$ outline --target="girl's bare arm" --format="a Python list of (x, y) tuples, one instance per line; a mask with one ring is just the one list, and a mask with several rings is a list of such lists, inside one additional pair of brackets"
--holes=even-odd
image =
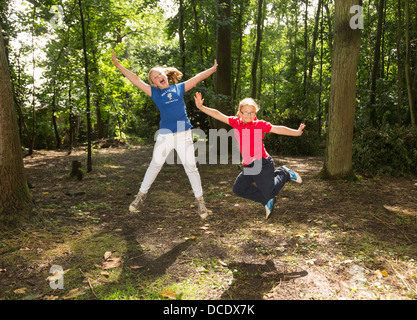
[(220, 112), (219, 110), (206, 107), (203, 105), (204, 99), (202, 99), (202, 97), (201, 93), (197, 92), (194, 98), (196, 106), (199, 109), (208, 115), (222, 122), (229, 124), (229, 117)]
[(207, 78), (212, 74), (217, 71), (217, 65), (218, 67), (216, 60), (214, 61), (214, 65), (210, 68), (198, 74), (192, 78), (184, 82), (185, 86), (185, 91), (187, 91), (191, 89), (196, 85), (203, 80)]
[(118, 62), (114, 51), (112, 51), (112, 60), (115, 66), (120, 70), (122, 74), (126, 76), (127, 79), (131, 81), (131, 83), (140, 89), (146, 94), (151, 97), (151, 86), (142, 81), (138, 76), (124, 67)]
[(305, 127), (305, 124), (302, 123), (297, 130), (293, 129), (283, 126), (279, 126), (273, 125), (271, 130), (270, 132), (281, 135), (294, 136), (301, 136)]

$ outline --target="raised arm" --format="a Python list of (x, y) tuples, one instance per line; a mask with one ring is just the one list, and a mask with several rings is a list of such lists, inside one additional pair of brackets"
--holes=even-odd
[(283, 126), (279, 126), (273, 125), (271, 130), (270, 132), (281, 135), (294, 136), (301, 136), (305, 127), (305, 124), (301, 123), (298, 129), (298, 130), (293, 129)]
[(118, 62), (114, 51), (112, 51), (112, 60), (114, 64), (121, 72), (127, 79), (131, 81), (131, 83), (140, 89), (149, 96), (151, 96), (151, 86), (142, 81), (138, 76), (124, 67)]
[(187, 91), (191, 89), (196, 85), (203, 80), (207, 78), (212, 74), (217, 71), (217, 67), (218, 65), (215, 59), (214, 64), (211, 68), (210, 68), (198, 74), (192, 78), (184, 82), (185, 86), (185, 91)]
[(204, 99), (202, 99), (202, 97), (201, 93), (197, 92), (194, 98), (196, 106), (199, 109), (203, 112), (219, 121), (229, 124), (228, 116), (225, 115), (216, 109), (208, 108), (203, 105)]

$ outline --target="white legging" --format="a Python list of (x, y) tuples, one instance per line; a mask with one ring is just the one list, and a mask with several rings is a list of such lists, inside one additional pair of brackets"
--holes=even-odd
[(175, 149), (187, 175), (191, 184), (195, 197), (199, 199), (203, 194), (200, 176), (196, 164), (193, 140), (191, 130), (166, 134), (158, 134), (154, 148), (152, 160), (146, 172), (139, 191), (146, 194), (162, 168), (168, 156), (173, 149)]

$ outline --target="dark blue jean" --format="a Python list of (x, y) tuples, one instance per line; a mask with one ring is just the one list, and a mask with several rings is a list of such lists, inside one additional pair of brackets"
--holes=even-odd
[(275, 165), (272, 157), (264, 158), (254, 161), (262, 161), (262, 167), (260, 173), (256, 175), (245, 175), (245, 167), (236, 179), (233, 187), (233, 191), (236, 195), (254, 201), (258, 202), (265, 206), (270, 199), (275, 197), (286, 183), (286, 182), (290, 181), (290, 174), (282, 167), (280, 167), (275, 170)]

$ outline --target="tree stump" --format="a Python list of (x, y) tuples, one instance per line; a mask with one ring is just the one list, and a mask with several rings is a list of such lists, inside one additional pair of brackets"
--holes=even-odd
[(70, 175), (72, 177), (77, 177), (78, 180), (82, 180), (83, 176), (83, 170), (81, 169), (82, 165), (80, 161), (75, 160), (73, 161), (72, 162), (72, 167)]

